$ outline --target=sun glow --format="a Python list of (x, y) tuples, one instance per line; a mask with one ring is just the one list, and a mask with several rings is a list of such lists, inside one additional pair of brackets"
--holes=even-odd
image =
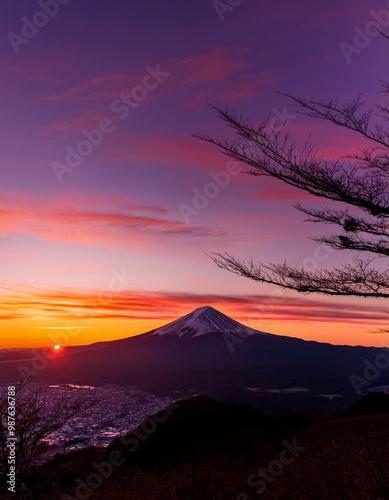
[(56, 352), (57, 351), (61, 350), (62, 346), (58, 344), (57, 344), (53, 346), (53, 348)]

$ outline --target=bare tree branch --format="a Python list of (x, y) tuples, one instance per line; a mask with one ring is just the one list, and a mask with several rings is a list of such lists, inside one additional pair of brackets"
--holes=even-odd
[[(389, 258), (389, 131), (387, 125), (389, 118), (389, 107), (387, 103), (377, 104), (367, 110), (360, 95), (343, 104), (334, 99), (322, 101), (284, 94), (297, 104), (302, 114), (351, 131), (361, 136), (372, 145), (357, 152), (332, 160), (325, 159), (309, 141), (299, 147), (290, 138), (284, 127), (277, 129), (269, 127), (269, 119), (264, 120), (259, 126), (255, 126), (241, 116), (212, 106), (223, 121), (234, 131), (235, 139), (221, 139), (202, 134), (197, 137), (216, 146), (224, 154), (247, 165), (249, 169), (246, 173), (256, 176), (269, 176), (317, 197), (335, 202), (335, 206), (325, 206), (320, 209), (303, 207), (299, 204), (294, 207), (308, 216), (308, 221), (335, 225), (342, 230), (339, 234), (321, 236), (313, 239), (337, 250), (346, 250), (358, 252), (358, 256), (350, 263), (329, 269), (309, 271), (298, 265), (266, 263), (261, 262), (254, 264), (253, 260), (240, 260), (226, 253), (214, 253), (210, 256), (219, 267), (246, 278), (306, 293), (389, 298), (389, 267), (385, 263), (379, 267), (373, 264), (373, 257)], [(381, 81), (383, 94), (389, 95), (389, 84)], [(372, 254), (365, 258), (359, 257), (364, 254)]]
[(389, 298), (389, 269), (383, 270), (372, 267), (371, 260), (364, 261), (360, 259), (355, 259), (352, 264), (346, 264), (341, 267), (328, 270), (323, 268), (317, 271), (308, 271), (299, 266), (289, 266), (285, 263), (281, 264), (255, 264), (252, 259), (242, 261), (228, 254), (213, 253), (209, 255), (219, 268), (227, 270), (241, 276), (257, 281), (276, 285), (303, 293), (318, 293), (333, 295)]

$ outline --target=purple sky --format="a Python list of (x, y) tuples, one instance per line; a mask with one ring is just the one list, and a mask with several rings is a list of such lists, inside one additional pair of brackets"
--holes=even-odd
[[(237, 256), (295, 263), (317, 256), (317, 244), (308, 238), (327, 230), (303, 222), (304, 216), (291, 207), (292, 203), (321, 204), (318, 200), (273, 181), (237, 173), (204, 208), (185, 218), (182, 206), (193, 207), (193, 196), (213, 180), (209, 172), (226, 172), (228, 159), (211, 146), (192, 137), (196, 132), (228, 137), (230, 133), (207, 103), (241, 113), (258, 124), (268, 115), (278, 127), (282, 116), (289, 117), (289, 129), (298, 142), (310, 137), (329, 158), (355, 151), (363, 144), (356, 136), (300, 116), (288, 99), (276, 92), (300, 93), (321, 98), (349, 99), (360, 91), (369, 103), (380, 99), (379, 81), (387, 78), (388, 43), (382, 37), (364, 36), (364, 47), (351, 54), (348, 62), (341, 48), (342, 43), (353, 45), (357, 30), (367, 31), (379, 11), (383, 31), (389, 25), (388, 1), (284, 1), (246, 0), (218, 15), (213, 0), (115, 0), (72, 0), (62, 5), (53, 0), (2, 0), (0, 7), (2, 33), (1, 150), (1, 235), (0, 246), (4, 330), (18, 345), (47, 344), (47, 330), (63, 327), (71, 308), (91, 300), (91, 294), (119, 292), (138, 300), (115, 302), (115, 313), (96, 317), (87, 336), (79, 335), (73, 343), (112, 338), (138, 333), (186, 313), (206, 296), (208, 302), (240, 320), (267, 331), (338, 343), (384, 344), (387, 339), (366, 332), (385, 323), (384, 302), (304, 297), (282, 290), (283, 309), (269, 308), (275, 288), (240, 279), (217, 268), (204, 252), (225, 250)], [(76, 151), (90, 130), (104, 127), (110, 133), (95, 133), (98, 143), (73, 168), (64, 161), (69, 147)], [(348, 256), (326, 252), (318, 265), (330, 266)], [(110, 290), (113, 273), (123, 271), (132, 278)], [(45, 24), (31, 33), (25, 20)], [(62, 163), (68, 171), (55, 174), (53, 162)], [(41, 6), (57, 10), (46, 21)], [(307, 314), (310, 304), (315, 304), (315, 314)], [(66, 289), (67, 302), (57, 300)], [(12, 345), (0, 338), (0, 346)], [(106, 302), (100, 307), (112, 312)], [(130, 105), (121, 102), (125, 94)]]

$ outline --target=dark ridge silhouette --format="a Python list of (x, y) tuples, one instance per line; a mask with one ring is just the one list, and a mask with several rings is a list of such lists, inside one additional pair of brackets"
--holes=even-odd
[[(135, 452), (131, 446), (123, 444), (123, 440), (119, 438), (115, 439), (108, 447), (105, 454), (106, 458), (114, 450), (120, 451), (126, 459), (126, 463), (152, 467), (163, 462), (177, 463), (185, 456), (191, 455), (200, 447), (218, 447), (228, 440), (253, 432), (273, 432), (276, 427), (276, 422), (274, 417), (262, 413), (249, 405), (233, 402), (219, 403), (207, 396), (199, 395), (172, 404), (168, 409), (168, 415), (165, 421), (157, 424), (154, 432), (147, 434), (147, 428), (152, 428), (156, 416), (158, 421), (167, 415), (166, 410), (162, 411), (150, 416), (139, 426), (124, 437), (125, 442), (133, 444), (137, 439), (139, 446)], [(144, 436), (144, 442), (139, 436)]]
[(373, 415), (384, 414), (389, 413), (389, 395), (382, 392), (371, 392), (356, 402), (347, 410), (345, 414), (346, 416), (369, 415)]

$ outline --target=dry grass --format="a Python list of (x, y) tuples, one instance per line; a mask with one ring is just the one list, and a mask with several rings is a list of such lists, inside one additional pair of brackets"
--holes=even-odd
[[(134, 500), (229, 500), (233, 499), (246, 500), (259, 498), (254, 488), (247, 484), (248, 477), (260, 468), (267, 468), (269, 463), (279, 457), (284, 439), (291, 441), (295, 435), (298, 444), (306, 448), (293, 463), (285, 467), (284, 472), (270, 483), (261, 496), (265, 500), (269, 499), (308, 500), (348, 499), (381, 500), (389, 498), (389, 415), (376, 415), (334, 420), (307, 425), (297, 430), (287, 430), (282, 426), (276, 431), (256, 431), (232, 436), (217, 445), (204, 441), (177, 463), (168, 456), (161, 456), (158, 462), (152, 466), (123, 465), (115, 467), (112, 475), (103, 481), (100, 487), (89, 498), (105, 500), (129, 499)], [(65, 492), (76, 498), (76, 489), (71, 481), (77, 478), (85, 479), (92, 470), (91, 463), (100, 459), (103, 450), (86, 449), (40, 468), (33, 479), (36, 488), (32, 498), (43, 499), (60, 499)], [(241, 492), (247, 495), (238, 497)]]

